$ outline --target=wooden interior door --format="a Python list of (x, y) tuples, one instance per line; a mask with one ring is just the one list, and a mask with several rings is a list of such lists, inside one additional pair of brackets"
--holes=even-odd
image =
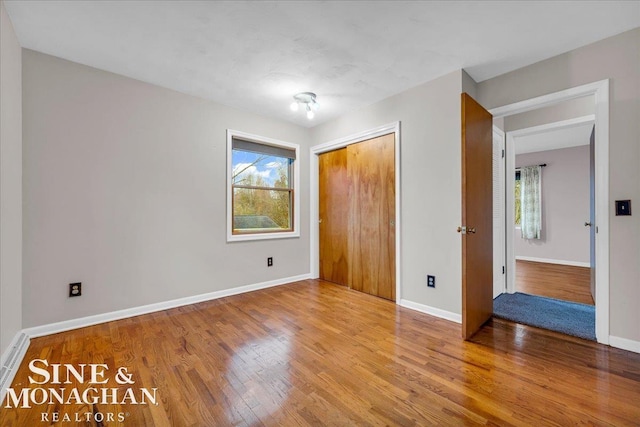
[(347, 146), (347, 165), (349, 185), (349, 283), (353, 289), (395, 301), (395, 182), (395, 134), (390, 134)]
[(465, 92), (461, 96), (461, 123), (462, 175), (462, 262), (462, 337), (469, 340), (493, 314), (493, 278), (492, 181), (492, 115)]
[(325, 153), (319, 155), (319, 258), (320, 262), (319, 277), (324, 280), (347, 286), (348, 282), (348, 255), (349, 213), (349, 188), (347, 174), (347, 149), (344, 148)]

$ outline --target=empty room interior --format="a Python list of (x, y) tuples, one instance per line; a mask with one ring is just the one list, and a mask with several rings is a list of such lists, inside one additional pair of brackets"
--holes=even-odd
[(480, 425), (640, 425), (640, 217), (636, 211), (640, 193), (640, 1), (508, 2), (478, 1), (253, 2), (175, 1), (0, 1), (0, 426), (75, 425), (107, 426)]

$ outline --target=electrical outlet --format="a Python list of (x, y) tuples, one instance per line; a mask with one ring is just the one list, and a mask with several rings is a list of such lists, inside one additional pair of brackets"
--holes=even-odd
[(427, 286), (433, 288), (435, 288), (435, 276), (431, 275), (428, 275), (427, 278)]
[(81, 281), (76, 283), (70, 283), (69, 286), (69, 297), (77, 297), (82, 295), (82, 285)]
[(267, 260), (267, 265), (268, 267), (272, 267), (273, 265), (273, 257), (268, 257)]

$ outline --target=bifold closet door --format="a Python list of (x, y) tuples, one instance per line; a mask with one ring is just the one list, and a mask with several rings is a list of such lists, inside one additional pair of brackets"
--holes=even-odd
[(320, 262), (319, 275), (321, 279), (343, 285), (348, 286), (348, 253), (349, 187), (347, 177), (347, 148), (337, 150), (325, 153), (319, 155), (319, 258)]
[(347, 166), (349, 186), (349, 282), (350, 288), (395, 301), (395, 146), (394, 133), (347, 146)]

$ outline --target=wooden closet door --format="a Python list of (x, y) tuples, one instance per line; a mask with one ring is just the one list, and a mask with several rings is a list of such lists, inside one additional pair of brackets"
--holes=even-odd
[(347, 166), (349, 186), (349, 243), (348, 247), (349, 259), (349, 281), (350, 288), (395, 301), (395, 145), (394, 133), (376, 138), (347, 146)]
[(348, 245), (349, 187), (347, 179), (347, 148), (337, 150), (325, 153), (319, 155), (319, 254), (320, 264), (319, 275), (321, 279), (348, 286)]

